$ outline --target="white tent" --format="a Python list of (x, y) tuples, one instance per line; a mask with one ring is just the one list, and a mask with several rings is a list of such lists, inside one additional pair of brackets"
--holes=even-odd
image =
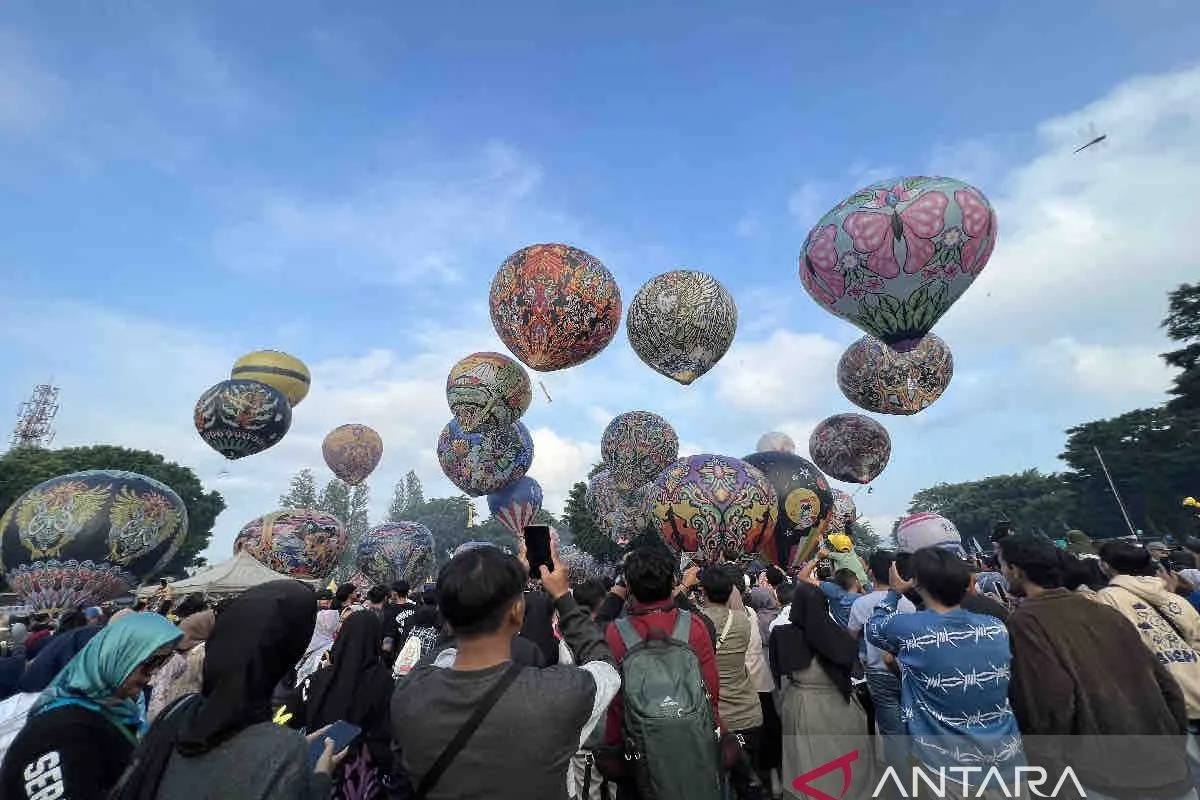
[[(242, 550), (229, 560), (207, 567), (186, 578), (168, 584), (174, 597), (179, 598), (194, 592), (217, 597), (235, 595), (253, 586), (276, 580), (292, 580), (291, 576), (273, 571)], [(138, 597), (152, 596), (159, 588), (156, 583), (137, 589)], [(302, 582), (317, 588), (321, 582), (316, 580), (303, 580)]]

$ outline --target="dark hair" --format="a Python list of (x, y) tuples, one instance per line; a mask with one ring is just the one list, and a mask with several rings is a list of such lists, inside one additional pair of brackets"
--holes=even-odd
[(381, 585), (375, 585), (368, 590), (367, 599), (371, 604), (383, 604), (387, 599), (390, 591), (387, 586)]
[(646, 546), (633, 549), (624, 560), (624, 574), (630, 592), (637, 601), (644, 603), (656, 602), (670, 598), (674, 585), (674, 575), (675, 567), (674, 558), (664, 549)]
[(342, 583), (337, 588), (334, 597), (335, 602), (341, 604), (345, 604), (353, 595), (357, 590), (357, 586), (352, 583)]
[(772, 565), (765, 570), (767, 577), (768, 584), (777, 589), (782, 584), (786, 583), (786, 575), (778, 566)]
[(1193, 536), (1187, 536), (1184, 541), (1184, 547), (1189, 551), (1193, 553), (1200, 553), (1200, 538)]
[(992, 542), (998, 542), (1014, 533), (1011, 522), (1007, 521), (999, 521), (994, 524), (990, 540)]
[(912, 554), (911, 567), (918, 585), (935, 600), (945, 606), (958, 606), (967, 592), (971, 577), (968, 567), (958, 556), (946, 550), (936, 547), (925, 547)]
[(184, 599), (176, 608), (175, 613), (181, 620), (191, 615), (205, 610), (207, 606), (204, 597), (201, 593), (198, 592), (187, 595)]
[(334, 596), (332, 591), (326, 589), (322, 589), (316, 593), (316, 597), (318, 601), (325, 600), (332, 600)]
[(1054, 543), (1042, 536), (1027, 533), (1010, 535), (999, 542), (1000, 555), (1006, 564), (1022, 569), (1026, 576), (1036, 585), (1045, 588), (1056, 588), (1063, 585), (1062, 556)]
[(1073, 591), (1084, 584), (1095, 591), (1106, 586), (1107, 581), (1100, 567), (1100, 559), (1093, 557), (1086, 558), (1063, 552), (1061, 556), (1062, 560), (1061, 566), (1063, 586)]
[(795, 591), (795, 584), (786, 582), (779, 585), (776, 589), (776, 594), (781, 605), (790, 605), (793, 599)]
[(452, 558), (439, 572), (437, 586), (440, 610), (457, 636), (485, 635), (496, 632), (513, 604), (522, 597), (526, 581), (526, 572), (515, 558), (494, 547), (482, 547), (465, 551)]
[(391, 591), (401, 598), (406, 598), (411, 590), (410, 584), (404, 580), (396, 580), (391, 585)]
[(728, 602), (734, 587), (734, 578), (731, 571), (722, 566), (711, 566), (703, 570), (700, 576), (700, 584), (708, 600), (714, 603), (722, 604)]
[(1186, 550), (1177, 550), (1171, 552), (1169, 558), (1172, 569), (1177, 571), (1184, 569), (1193, 569), (1197, 567), (1197, 559), (1195, 554)]
[(419, 597), (420, 603), (422, 605), (434, 606), (435, 608), (438, 604), (439, 598), (436, 586), (430, 586), (422, 591)]
[(87, 623), (87, 619), (83, 612), (78, 610), (72, 610), (64, 613), (59, 619), (57, 629), (60, 632), (68, 631), (85, 626)]
[(886, 550), (877, 550), (868, 557), (868, 565), (872, 576), (875, 582), (881, 585), (887, 585), (890, 580), (890, 570), (891, 566), (896, 560), (894, 552)]
[(1152, 558), (1150, 552), (1146, 549), (1124, 541), (1111, 541), (1104, 544), (1100, 549), (1101, 559), (1115, 572), (1126, 575), (1141, 576), (1154, 575), (1155, 571)]
[(603, 583), (596, 579), (588, 579), (574, 586), (571, 592), (577, 604), (593, 613), (603, 601), (607, 591)]
[(847, 568), (843, 568), (836, 571), (833, 577), (833, 581), (844, 590), (849, 591), (855, 582), (860, 581), (857, 575), (854, 571)]
[(437, 607), (432, 605), (425, 605), (419, 607), (414, 611), (410, 620), (409, 628), (422, 627), (440, 629), (442, 624), (442, 620), (441, 615)]
[(133, 606), (133, 610), (139, 612), (143, 611), (147, 607), (148, 603), (146, 599), (138, 599)]

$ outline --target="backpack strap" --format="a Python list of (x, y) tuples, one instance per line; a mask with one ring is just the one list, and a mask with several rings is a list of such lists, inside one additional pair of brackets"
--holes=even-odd
[(641, 636), (632, 624), (627, 617), (620, 617), (616, 622), (616, 627), (627, 650), (631, 649), (643, 640)]
[(685, 645), (690, 645), (691, 615), (689, 611), (680, 609), (678, 616), (677, 621), (671, 636), (672, 639)]

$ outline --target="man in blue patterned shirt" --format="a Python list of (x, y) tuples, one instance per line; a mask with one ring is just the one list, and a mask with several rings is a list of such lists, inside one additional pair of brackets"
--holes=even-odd
[[(867, 642), (896, 656), (901, 668), (901, 716), (912, 742), (912, 755), (929, 768), (977, 768), (976, 781), (994, 765), (1009, 777), (1015, 767), (1024, 765), (1019, 731), (1008, 701), (1011, 655), (1006, 625), (994, 616), (972, 613), (959, 606), (969, 587), (970, 573), (966, 564), (952, 552), (934, 546), (916, 551), (910, 562), (914, 580), (902, 580), (893, 563), (890, 578), (891, 590), (875, 610), (866, 627)], [(896, 613), (903, 592), (914, 587), (924, 601), (925, 610), (914, 613)]]

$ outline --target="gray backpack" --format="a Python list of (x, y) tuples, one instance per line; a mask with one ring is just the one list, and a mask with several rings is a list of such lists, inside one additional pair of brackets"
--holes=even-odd
[(621, 618), (615, 623), (627, 650), (621, 666), (624, 701), (624, 734), (626, 754), (632, 761), (634, 774), (641, 796), (647, 800), (719, 800), (721, 793), (719, 743), (710, 698), (705, 686), (697, 657), (689, 643), (691, 614), (681, 610), (671, 637), (643, 639), (627, 618)]

